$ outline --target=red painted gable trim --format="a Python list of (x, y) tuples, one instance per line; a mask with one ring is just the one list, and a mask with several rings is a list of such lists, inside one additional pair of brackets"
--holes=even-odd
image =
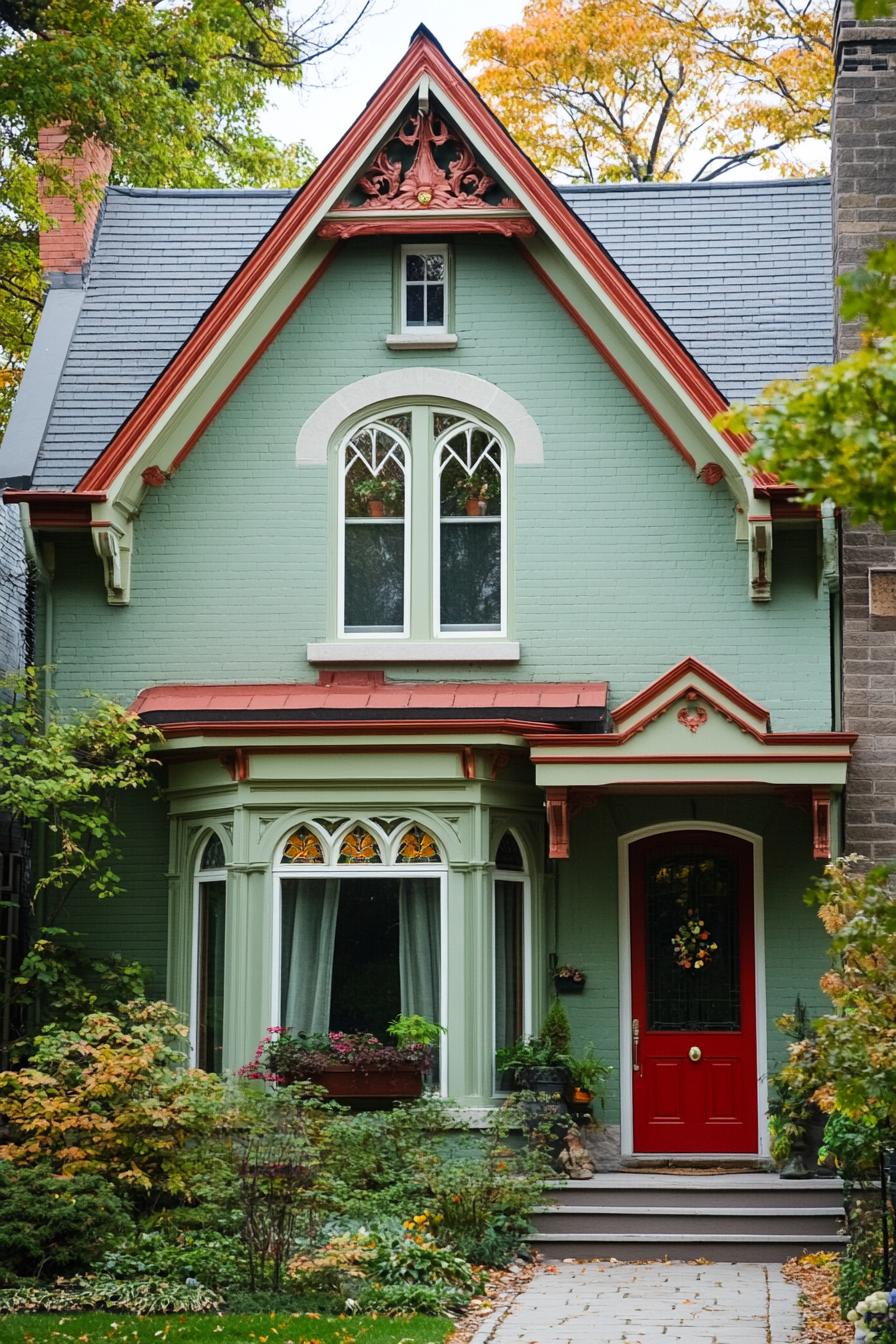
[[(193, 332), (78, 485), (77, 492), (109, 487), (120, 469), (138, 449), (143, 438), (178, 395), (189, 376), (237, 317), (309, 217), (329, 203), (344, 172), (350, 167), (379, 127), (395, 117), (422, 74), (434, 76), (455, 100), (497, 164), (524, 187), (569, 248), (628, 319), (708, 420), (728, 405), (713, 383), (536, 167), (518, 147), (466, 79), (425, 32), (418, 33), (405, 56), (381, 86), (356, 123), (323, 162), (204, 315)], [(729, 444), (740, 454), (749, 445), (746, 437), (725, 433)]]
[(624, 370), (601, 339), (596, 334), (580, 313), (525, 247), (519, 247), (520, 253), (542, 283), (552, 296), (568, 314), (630, 393), (634, 396), (692, 470), (696, 465), (694, 458), (637, 384)]
[(692, 657), (687, 657), (671, 668), (654, 682), (613, 711), (612, 717), (617, 727), (670, 687), (675, 681), (688, 674), (702, 678), (746, 712), (767, 722), (770, 716), (768, 710), (742, 693), (732, 684), (708, 667)]

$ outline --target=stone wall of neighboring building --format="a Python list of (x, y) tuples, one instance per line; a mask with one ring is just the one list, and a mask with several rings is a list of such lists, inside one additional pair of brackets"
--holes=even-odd
[[(859, 734), (846, 802), (846, 852), (859, 852), (876, 861), (896, 859), (896, 534), (884, 534), (875, 526), (853, 527), (846, 521), (843, 528), (843, 727)], [(872, 248), (896, 235), (896, 20), (857, 22), (850, 0), (841, 0), (835, 19), (836, 78), (833, 111), (832, 182), (835, 275), (859, 266)], [(857, 328), (837, 318), (836, 357), (844, 356), (857, 346)]]

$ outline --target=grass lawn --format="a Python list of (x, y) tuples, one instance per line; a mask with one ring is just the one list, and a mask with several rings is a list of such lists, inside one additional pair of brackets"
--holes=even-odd
[(0, 1344), (106, 1344), (107, 1340), (123, 1344), (251, 1344), (443, 1344), (453, 1327), (451, 1321), (420, 1316), (402, 1318), (332, 1317), (281, 1313), (219, 1316), (212, 1314), (148, 1316), (141, 1318), (109, 1313), (87, 1313), (64, 1316), (32, 1314), (0, 1317)]

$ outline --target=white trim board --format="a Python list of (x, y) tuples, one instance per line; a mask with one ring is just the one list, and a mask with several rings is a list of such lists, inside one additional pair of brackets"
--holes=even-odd
[(618, 836), (619, 992), (621, 1144), (621, 1156), (680, 1160), (721, 1157), (717, 1154), (686, 1154), (638, 1153), (634, 1151), (631, 1040), (631, 957), (629, 848), (635, 842), (654, 835), (697, 830), (727, 835), (747, 841), (753, 848), (754, 969), (755, 975), (756, 1056), (758, 1115), (757, 1134), (759, 1151), (754, 1154), (724, 1154), (727, 1160), (752, 1160), (768, 1158), (770, 1151), (767, 1111), (767, 1049), (764, 915), (764, 876), (763, 839), (758, 834), (726, 824), (692, 820), (655, 824)]

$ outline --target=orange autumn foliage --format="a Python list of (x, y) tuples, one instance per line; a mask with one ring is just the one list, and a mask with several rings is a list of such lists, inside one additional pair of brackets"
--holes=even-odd
[(827, 137), (833, 75), (830, 0), (754, 0), (728, 5), (707, 0), (529, 0), (519, 24), (477, 32), (466, 49), (477, 86), (521, 145), (544, 171), (584, 182), (659, 181), (690, 177), (708, 180), (745, 162), (785, 172), (805, 172), (810, 163), (802, 154), (809, 141)]

